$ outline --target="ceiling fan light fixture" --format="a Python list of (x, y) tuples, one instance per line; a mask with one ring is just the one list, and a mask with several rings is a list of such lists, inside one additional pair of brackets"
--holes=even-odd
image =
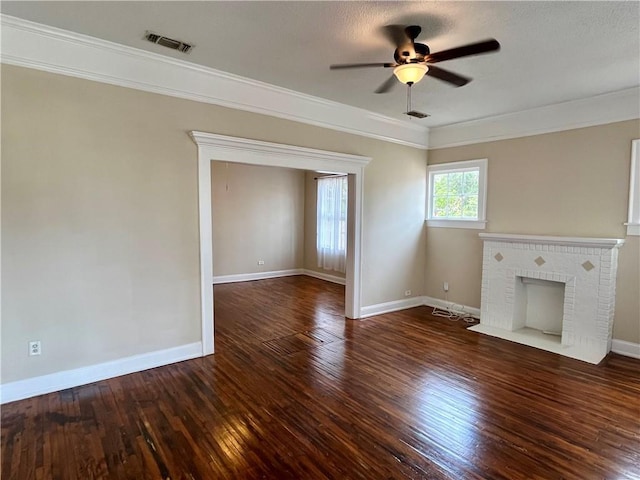
[(393, 72), (400, 82), (407, 84), (412, 85), (418, 82), (423, 79), (429, 68), (425, 64), (417, 63), (409, 63), (400, 65), (394, 68)]

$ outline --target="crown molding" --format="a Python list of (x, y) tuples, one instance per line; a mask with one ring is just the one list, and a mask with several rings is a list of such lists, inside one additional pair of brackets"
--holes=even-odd
[(423, 149), (428, 148), (429, 128), (407, 121), (399, 120), (335, 102), (169, 57), (6, 15), (0, 15), (2, 42), (0, 61), (5, 64), (20, 66), (99, 82), (267, 115), (375, 139)]
[(541, 134), (593, 126), (640, 118), (640, 86), (587, 98), (564, 102), (497, 116), (449, 125), (431, 128), (429, 134), (429, 149), (445, 148)]
[(640, 118), (640, 86), (587, 98), (559, 103), (517, 112), (431, 128), (283, 88), (169, 57), (6, 15), (0, 14), (0, 23), (2, 38), (0, 62), (89, 80), (271, 116), (417, 148), (436, 149), (529, 136), (598, 125)]

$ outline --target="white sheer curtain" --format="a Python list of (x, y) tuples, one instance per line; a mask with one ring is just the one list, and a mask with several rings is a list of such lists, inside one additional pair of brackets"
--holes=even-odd
[(324, 269), (345, 272), (346, 260), (347, 226), (347, 207), (348, 189), (347, 176), (318, 177), (317, 184), (317, 244), (318, 266)]

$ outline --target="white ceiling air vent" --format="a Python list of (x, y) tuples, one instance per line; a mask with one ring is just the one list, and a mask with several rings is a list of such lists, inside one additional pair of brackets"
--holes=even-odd
[(144, 38), (153, 43), (172, 49), (177, 50), (183, 53), (188, 53), (193, 49), (193, 45), (188, 44), (178, 40), (173, 39), (151, 32), (147, 31)]
[(429, 114), (423, 113), (415, 110), (411, 110), (407, 112), (406, 111), (406, 115), (418, 118), (420, 119), (425, 118), (430, 116)]

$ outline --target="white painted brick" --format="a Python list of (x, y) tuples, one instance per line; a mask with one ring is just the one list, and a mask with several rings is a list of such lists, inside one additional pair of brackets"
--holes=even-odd
[[(486, 241), (483, 249), (481, 307), (481, 322), (509, 330), (513, 328), (513, 321), (515, 294), (515, 283), (518, 277), (528, 277), (565, 283), (565, 296), (563, 308), (562, 344), (572, 349), (595, 349), (604, 348), (604, 354), (610, 343), (615, 302), (615, 277), (617, 269), (617, 249), (586, 247), (575, 245), (553, 245), (537, 243), (519, 243)], [(585, 271), (581, 264), (588, 260), (596, 267), (589, 272)], [(540, 255), (547, 262), (539, 268), (533, 261)], [(504, 258), (502, 262), (497, 262), (494, 257), (499, 251)]]

